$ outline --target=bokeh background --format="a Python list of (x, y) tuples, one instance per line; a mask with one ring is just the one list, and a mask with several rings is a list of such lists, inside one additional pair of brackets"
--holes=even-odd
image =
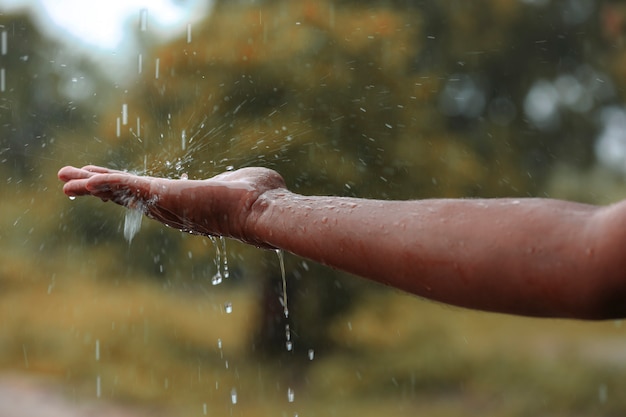
[[(147, 220), (131, 242), (124, 238), (125, 210), (90, 199), (68, 200), (55, 173), (64, 165), (98, 164), (152, 175), (205, 178), (229, 169), (258, 165), (278, 169), (294, 192), (395, 199), (541, 196), (608, 205), (625, 197), (626, 151), (626, 6), (620, 1), (578, 0), (367, 1), (309, 0), (141, 2), (27, 2), (0, 0), (0, 415), (379, 416), (383, 414), (441, 416), (623, 416), (626, 412), (626, 331), (621, 322), (585, 322), (523, 318), (465, 310), (425, 301), (284, 253), (289, 319), (282, 314), (281, 266), (277, 254), (230, 241), (186, 235)], [(215, 274), (222, 274), (222, 284), (212, 285)]]

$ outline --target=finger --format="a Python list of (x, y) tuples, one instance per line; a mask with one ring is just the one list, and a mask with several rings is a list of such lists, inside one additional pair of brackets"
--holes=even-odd
[(133, 205), (139, 202), (147, 202), (150, 198), (150, 180), (144, 177), (125, 174), (111, 173), (113, 174), (102, 174), (94, 175), (86, 181), (85, 188), (91, 195), (104, 199), (113, 201), (118, 204), (125, 206)]
[(70, 166), (62, 167), (58, 172), (58, 177), (61, 181), (66, 182), (79, 179), (84, 179), (88, 178), (94, 174), (88, 171)]
[(91, 194), (89, 190), (87, 190), (86, 186), (88, 179), (78, 179), (72, 180), (67, 182), (63, 187), (63, 192), (68, 196), (74, 197), (75, 196), (81, 196)]
[(123, 171), (122, 171), (94, 165), (87, 165), (80, 168), (82, 169), (89, 172), (103, 174), (123, 174), (127, 172)]

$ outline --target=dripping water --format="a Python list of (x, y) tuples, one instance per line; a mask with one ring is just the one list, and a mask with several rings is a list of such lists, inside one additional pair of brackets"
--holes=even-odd
[(223, 279), (229, 279), (229, 269), (227, 256), (226, 251), (226, 241), (224, 237), (217, 237), (209, 236), (210, 239), (214, 247), (216, 252), (215, 261), (216, 268), (216, 272), (211, 281), (213, 285), (218, 285), (222, 283)]
[(283, 311), (285, 318), (288, 318), (289, 314), (288, 306), (287, 301), (287, 293), (286, 278), (284, 262), (284, 255), (282, 250), (278, 249), (275, 251), (279, 260), (282, 282), (282, 296), (281, 303), (283, 307)]

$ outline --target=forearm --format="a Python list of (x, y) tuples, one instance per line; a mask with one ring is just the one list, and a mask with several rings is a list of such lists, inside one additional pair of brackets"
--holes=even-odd
[(600, 286), (597, 275), (602, 268), (594, 251), (597, 235), (591, 226), (597, 207), (554, 200), (527, 199), (519, 200), (456, 200), (384, 201), (327, 197), (303, 197), (283, 190), (269, 192), (257, 202), (258, 217), (254, 224), (255, 234), (266, 243), (333, 267), (428, 298), (456, 305), (477, 309), (535, 316), (602, 318)]

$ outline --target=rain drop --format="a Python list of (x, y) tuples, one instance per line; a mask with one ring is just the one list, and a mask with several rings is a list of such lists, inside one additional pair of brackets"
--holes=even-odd
[(231, 402), (233, 405), (237, 404), (238, 399), (237, 396), (237, 392), (235, 388), (232, 388), (231, 393)]
[(315, 355), (315, 353), (313, 349), (309, 349), (308, 352), (308, 356), (309, 360), (313, 360)]
[(8, 44), (7, 31), (2, 31), (1, 36), (1, 42), (0, 40), (1, 45), (0, 49), (1, 51), (1, 55), (5, 55), (7, 54)]
[(224, 305), (224, 309), (227, 314), (228, 314), (232, 313), (233, 307), (231, 302), (226, 302)]
[(290, 387), (289, 387), (287, 391), (287, 398), (290, 403), (294, 402), (295, 396), (294, 390)]
[(221, 273), (218, 271), (213, 277), (211, 281), (212, 285), (216, 286), (217, 285), (221, 284), (223, 280)]
[(143, 7), (140, 11), (140, 17), (139, 22), (140, 30), (144, 33), (147, 29), (147, 25), (148, 9)]

